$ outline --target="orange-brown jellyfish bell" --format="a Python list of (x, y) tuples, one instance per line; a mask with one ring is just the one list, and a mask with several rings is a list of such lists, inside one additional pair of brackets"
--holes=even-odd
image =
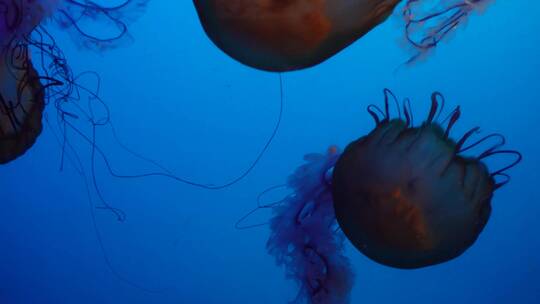
[[(4, 164), (13, 160), (24, 154), (34, 144), (42, 129), (42, 114), (44, 107), (44, 99), (43, 88), (39, 80), (37, 73), (28, 59), (19, 58), (8, 56), (10, 58), (9, 63), (4, 60), (0, 60), (0, 164)], [(2, 58), (6, 58), (5, 54)]]
[[(443, 96), (437, 93), (432, 94), (432, 107), (427, 121), (417, 127), (412, 126), (411, 111), (404, 109), (405, 119), (390, 119), (388, 112), (388, 99), (391, 93), (387, 91), (386, 112), (370, 107), (370, 113), (374, 116), (377, 126), (371, 133), (355, 141), (348, 146), (335, 165), (332, 182), (335, 213), (340, 226), (347, 237), (357, 249), (373, 260), (386, 265), (399, 268), (417, 268), (441, 263), (459, 256), (474, 243), (488, 221), (491, 211), (491, 201), (494, 191), (508, 181), (505, 171), (519, 162), (521, 158), (520, 152), (499, 149), (504, 143), (504, 137), (498, 134), (492, 134), (472, 144), (464, 145), (468, 138), (479, 129), (475, 127), (456, 142), (449, 138), (450, 130), (461, 114), (457, 107), (446, 120), (449, 126), (443, 127), (436, 120), (439, 102)], [(512, 155), (517, 158), (511, 165), (491, 173), (482, 160), (492, 155)], [(465, 157), (462, 153), (487, 141), (495, 139), (500, 140), (477, 157)], [(498, 183), (495, 179), (503, 177), (503, 181)], [(376, 113), (384, 113), (383, 119)]]
[(288, 71), (306, 68), (321, 63), (364, 35), (387, 18), (401, 0), (193, 0), (204, 30), (213, 42), (228, 55), (242, 63), (255, 68), (270, 71)]

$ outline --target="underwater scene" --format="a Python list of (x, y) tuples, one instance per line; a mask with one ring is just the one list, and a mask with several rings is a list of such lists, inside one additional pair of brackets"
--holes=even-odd
[(536, 186), (540, 173), (540, 2), (515, 0), (0, 0), (0, 304), (213, 303), (377, 304), (540, 303), (540, 193)]

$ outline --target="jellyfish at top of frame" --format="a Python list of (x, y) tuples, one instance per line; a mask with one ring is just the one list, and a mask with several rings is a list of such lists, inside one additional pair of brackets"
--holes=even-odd
[[(360, 38), (387, 19), (394, 9), (403, 0), (193, 0), (202, 25), (209, 38), (222, 50), (231, 57), (240, 62), (251, 67), (263, 70), (281, 72), (304, 69), (318, 64), (328, 59)], [(405, 0), (403, 15), (405, 26), (405, 35), (408, 42), (418, 53), (415, 58), (431, 49), (450, 32), (466, 19), (472, 12), (484, 7), (490, 0), (456, 0), (440, 1), (438, 5), (432, 5), (426, 0)]]
[[(127, 0), (117, 6), (109, 7), (99, 5), (91, 1), (55, 0), (0, 0), (0, 164), (8, 163), (22, 155), (33, 146), (41, 132), (43, 112), (47, 104), (52, 103), (56, 109), (62, 124), (67, 116), (74, 118), (86, 113), (73, 113), (71, 109), (84, 109), (75, 105), (81, 90), (89, 92), (94, 100), (99, 100), (95, 95), (79, 85), (62, 52), (48, 28), (55, 25), (65, 30), (75, 33), (74, 37), (86, 47), (103, 48), (112, 47), (127, 36), (126, 19), (131, 20), (132, 13), (140, 12), (148, 0)], [(103, 22), (116, 28), (116, 34), (102, 36), (85, 31), (83, 25), (84, 21)]]
[[(444, 100), (441, 94), (433, 92), (431, 109), (426, 120), (415, 127), (409, 101), (405, 100), (402, 110), (392, 92), (385, 90), (385, 110), (370, 104), (368, 111), (374, 118), (376, 126), (370, 133), (354, 141), (341, 153), (334, 145), (324, 154), (309, 154), (305, 156), (306, 162), (289, 177), (286, 186), (293, 192), (282, 200), (270, 204), (260, 205), (250, 213), (262, 208), (271, 208), (274, 215), (270, 221), (271, 234), (266, 249), (286, 269), (287, 277), (295, 280), (301, 288), (294, 303), (347, 304), (354, 279), (349, 261), (343, 253), (344, 240), (348, 239), (355, 248), (374, 261), (387, 266), (405, 269), (425, 267), (445, 262), (459, 256), (474, 243), (488, 221), (491, 213), (491, 202), (494, 192), (509, 181), (507, 171), (521, 161), (521, 155), (518, 151), (502, 149), (506, 139), (500, 134), (491, 134), (471, 142), (479, 128), (473, 128), (456, 141), (450, 139), (450, 131), (460, 117), (459, 106), (444, 120), (439, 119), (444, 107)], [(490, 171), (484, 161), (493, 155), (505, 155), (515, 158), (502, 168)], [(389, 113), (391, 98), (397, 103), (398, 118), (392, 119)], [(483, 145), (489, 146), (477, 156), (464, 156), (463, 154)]]

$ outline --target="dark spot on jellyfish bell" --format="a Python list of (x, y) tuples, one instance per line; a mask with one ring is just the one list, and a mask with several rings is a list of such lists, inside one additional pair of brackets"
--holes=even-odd
[(17, 56), (2, 53), (0, 60), (0, 164), (5, 164), (19, 157), (32, 147), (36, 141), (42, 130), (42, 115), (44, 108), (44, 89), (39, 80), (39, 76), (29, 60), (25, 55), (25, 50), (22, 50), (21, 55)]
[[(436, 120), (439, 100), (443, 100), (439, 93), (432, 94), (432, 106), (428, 119), (417, 127), (413, 126), (411, 109), (404, 106), (403, 111), (405, 118), (391, 119), (388, 110), (388, 98), (394, 95), (387, 90), (385, 111), (371, 105), (368, 110), (376, 120), (376, 127), (371, 133), (349, 144), (335, 165), (332, 183), (335, 214), (339, 224), (347, 237), (358, 250), (376, 262), (393, 267), (409, 269), (423, 267), (445, 262), (459, 256), (475, 242), (488, 221), (491, 213), (491, 201), (494, 191), (509, 180), (505, 171), (521, 161), (521, 153), (510, 150), (499, 150), (505, 141), (500, 134), (491, 134), (472, 144), (464, 145), (479, 128), (474, 128), (456, 142), (449, 138), (450, 130), (461, 114), (458, 106), (446, 120), (449, 124), (445, 129)], [(509, 165), (491, 173), (482, 160), (495, 154), (510, 155), (516, 159)], [(477, 157), (467, 157), (460, 154), (491, 139), (500, 140)], [(504, 182), (497, 182), (495, 178), (504, 178)]]
[(204, 30), (213, 42), (228, 55), (246, 65), (263, 70), (281, 72), (302, 69), (319, 64), (340, 51), (364, 35), (386, 19), (401, 0), (193, 0)]

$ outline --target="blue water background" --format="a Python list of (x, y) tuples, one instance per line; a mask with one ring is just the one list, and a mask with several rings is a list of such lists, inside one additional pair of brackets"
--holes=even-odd
[[(410, 97), (417, 122), (427, 115), (430, 93), (436, 89), (446, 95), (448, 108), (461, 105), (462, 117), (452, 133), (455, 137), (477, 125), (486, 133), (501, 132), (508, 138), (508, 146), (523, 152), (523, 162), (511, 172), (512, 182), (494, 194), (492, 218), (474, 246), (460, 257), (445, 264), (418, 270), (397, 270), (374, 263), (347, 244), (346, 250), (357, 276), (350, 303), (449, 303), (540, 303), (540, 196), (538, 186), (540, 167), (540, 17), (540, 4), (533, 0), (496, 1), (482, 14), (477, 14), (424, 61), (411, 67), (399, 68), (410, 54), (402, 45), (402, 26), (398, 11), (389, 20), (333, 58), (315, 68), (283, 75), (285, 99), (283, 122), (275, 140), (254, 171), (240, 183), (223, 191), (206, 191), (161, 178), (126, 180), (111, 177), (98, 159), (96, 177), (108, 203), (125, 211), (128, 219), (120, 224), (110, 212), (99, 210), (95, 214), (106, 252), (116, 271), (133, 282), (162, 292), (150, 293), (133, 288), (113, 275), (105, 262), (94, 232), (85, 184), (69, 162), (59, 171), (61, 150), (47, 126), (35, 147), (20, 159), (0, 169), (0, 304), (184, 303), (286, 303), (296, 296), (296, 287), (265, 251), (268, 227), (242, 231), (234, 229), (234, 222), (253, 207), (258, 193), (270, 186), (283, 183), (309, 152), (323, 152), (332, 143), (342, 147), (374, 128), (365, 108), (369, 103), (382, 103), (382, 88), (388, 87), (401, 97)], [(271, 132), (279, 110), (279, 76), (247, 68), (227, 57), (210, 42), (202, 30), (191, 1), (151, 1), (145, 15), (130, 27), (134, 42), (102, 54), (78, 48), (66, 33), (52, 29), (74, 71), (94, 70), (102, 76), (101, 96), (107, 103), (120, 138), (130, 148), (161, 163), (179, 175), (205, 183), (221, 183), (236, 177), (251, 163)], [(108, 128), (97, 133), (101, 145), (117, 170), (131, 174), (154, 168), (126, 153), (111, 136)], [(80, 149), (82, 162), (87, 166), (89, 161), (88, 146), (72, 134), (72, 143)], [(492, 169), (504, 164), (505, 158), (489, 162)], [(49, 120), (55, 124), (55, 112), (49, 109)], [(97, 203), (94, 191), (90, 197)]]

